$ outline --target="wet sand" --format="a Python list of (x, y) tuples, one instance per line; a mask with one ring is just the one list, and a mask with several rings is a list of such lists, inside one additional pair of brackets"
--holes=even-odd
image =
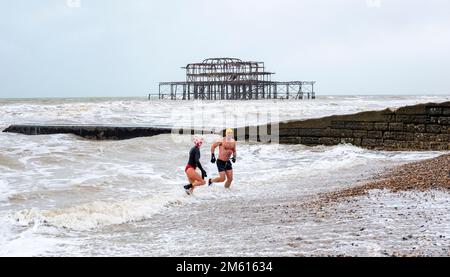
[(375, 176), (373, 181), (363, 185), (325, 194), (320, 197), (316, 204), (322, 205), (328, 202), (334, 202), (341, 201), (345, 198), (367, 195), (370, 190), (388, 190), (392, 192), (411, 191), (429, 192), (435, 190), (441, 190), (450, 194), (450, 153), (439, 157), (418, 162), (411, 163), (397, 167), (386, 172)]
[[(385, 172), (374, 176), (372, 181), (353, 187), (319, 195), (316, 200), (300, 205), (312, 213), (316, 213), (318, 220), (322, 217), (324, 222), (334, 221), (338, 223), (330, 226), (331, 230), (341, 232), (338, 226), (342, 225), (344, 230), (352, 228), (353, 232), (345, 232), (351, 242), (350, 247), (345, 247), (345, 251), (334, 250), (334, 254), (327, 249), (323, 249), (315, 254), (321, 255), (366, 256), (450, 256), (450, 154), (439, 157), (396, 167)], [(339, 245), (339, 241), (334, 241), (333, 245)], [(295, 247), (301, 247), (301, 243), (297, 243)]]

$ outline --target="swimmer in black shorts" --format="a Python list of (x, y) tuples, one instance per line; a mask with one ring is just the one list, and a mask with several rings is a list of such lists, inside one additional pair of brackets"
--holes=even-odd
[[(236, 141), (234, 140), (233, 131), (232, 129), (226, 129), (226, 136), (222, 139), (213, 144), (211, 148), (211, 162), (216, 163), (219, 173), (219, 177), (214, 178), (208, 180), (208, 184), (225, 182), (225, 188), (230, 188), (231, 184), (233, 180), (233, 170), (231, 160), (234, 164), (236, 161)], [(216, 162), (215, 155), (215, 151), (216, 147), (219, 147), (219, 156)]]

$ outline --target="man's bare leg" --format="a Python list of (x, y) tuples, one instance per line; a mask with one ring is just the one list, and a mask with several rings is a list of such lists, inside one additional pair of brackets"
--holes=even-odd
[(226, 179), (227, 179), (225, 184), (225, 188), (230, 188), (231, 184), (233, 180), (233, 170), (230, 170), (226, 171)]
[(210, 184), (215, 183), (220, 183), (225, 182), (226, 178), (226, 176), (225, 172), (219, 172), (219, 177), (218, 177), (211, 179), (210, 180)]

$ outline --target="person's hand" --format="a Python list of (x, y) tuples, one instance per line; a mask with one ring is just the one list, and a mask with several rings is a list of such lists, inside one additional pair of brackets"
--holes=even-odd
[(215, 163), (216, 161), (215, 155), (214, 152), (211, 156), (211, 163)]
[(233, 156), (231, 159), (234, 164), (236, 161), (236, 157)]
[(200, 173), (202, 173), (202, 179), (206, 179), (204, 178), (207, 177), (207, 174), (205, 170), (204, 170)]

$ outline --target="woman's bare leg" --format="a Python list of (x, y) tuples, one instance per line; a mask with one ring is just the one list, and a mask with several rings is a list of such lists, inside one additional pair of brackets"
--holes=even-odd
[(195, 180), (191, 178), (186, 174), (188, 179), (189, 184), (192, 184)]
[(189, 180), (192, 181), (191, 183), (193, 187), (205, 185), (206, 184), (205, 180), (203, 180), (200, 174), (196, 172), (193, 168), (189, 168), (186, 173)]

